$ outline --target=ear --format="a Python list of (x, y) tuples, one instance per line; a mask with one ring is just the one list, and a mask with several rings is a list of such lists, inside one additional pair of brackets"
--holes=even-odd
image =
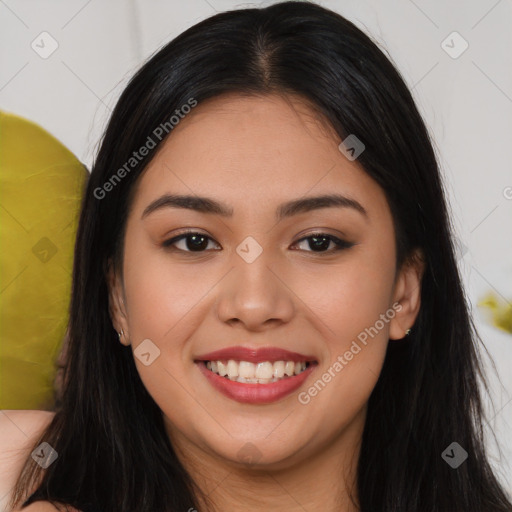
[(396, 315), (390, 322), (389, 339), (401, 339), (405, 337), (407, 329), (412, 328), (420, 309), (421, 303), (421, 283), (425, 268), (425, 261), (423, 253), (420, 249), (416, 249), (410, 257), (403, 264), (396, 279), (393, 296), (393, 305), (397, 302), (401, 305), (401, 309), (396, 308)]
[(130, 346), (130, 341), (128, 323), (125, 303), (124, 298), (124, 289), (122, 279), (116, 270), (113, 261), (109, 259), (106, 273), (109, 296), (109, 312), (114, 329), (120, 334), (120, 341), (123, 345)]

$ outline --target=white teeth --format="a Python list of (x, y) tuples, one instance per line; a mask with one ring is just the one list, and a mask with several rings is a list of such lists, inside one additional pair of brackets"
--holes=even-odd
[(294, 362), (292, 361), (287, 361), (285, 365), (285, 367), (284, 371), (287, 376), (291, 376), (294, 374), (295, 366)]
[(267, 379), (246, 378), (238, 376), (240, 377), (237, 378), (237, 382), (244, 383), (255, 383), (266, 384), (270, 382), (275, 382), (280, 379), (277, 378)]
[(238, 377), (238, 368), (239, 366), (236, 361), (232, 360), (229, 360), (227, 364), (227, 373), (228, 377), (232, 380), (235, 380), (234, 377)]
[(207, 361), (206, 366), (209, 370), (223, 377), (226, 377), (233, 381), (244, 383), (254, 383), (267, 384), (288, 377), (299, 374), (306, 369), (306, 362), (280, 361), (271, 362), (267, 361), (255, 364), (247, 361), (242, 361), (228, 360), (227, 362), (217, 361)]
[(227, 374), (227, 370), (226, 365), (224, 365), (221, 361), (217, 361), (217, 373), (221, 376), (226, 376)]
[(247, 379), (253, 379), (255, 376), (256, 367), (253, 363), (245, 361), (241, 361), (239, 364), (239, 376), (244, 378)]
[(285, 363), (284, 361), (275, 361), (273, 365), (273, 374), (274, 378), (282, 378), (284, 377)]
[(272, 378), (273, 374), (273, 367), (272, 363), (268, 362), (261, 362), (257, 364), (256, 368), (255, 377), (259, 379), (268, 379)]

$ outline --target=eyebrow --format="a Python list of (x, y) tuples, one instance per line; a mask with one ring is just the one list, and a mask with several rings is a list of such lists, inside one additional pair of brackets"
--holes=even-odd
[[(140, 219), (142, 219), (154, 212), (166, 208), (176, 208), (189, 209), (202, 213), (219, 215), (223, 217), (232, 217), (233, 213), (232, 208), (211, 198), (192, 195), (181, 195), (165, 194), (148, 205), (145, 209)], [(285, 218), (293, 216), (297, 214), (329, 207), (351, 208), (361, 213), (364, 217), (368, 219), (368, 212), (357, 200), (338, 194), (327, 194), (318, 196), (301, 198), (284, 203), (279, 206), (276, 211), (276, 219), (279, 221)]]

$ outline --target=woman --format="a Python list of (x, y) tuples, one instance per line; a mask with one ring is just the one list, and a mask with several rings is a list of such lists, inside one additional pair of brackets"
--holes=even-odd
[(69, 336), (69, 357), (62, 403), (43, 434), (33, 436), (31, 447), (45, 462), (46, 470), (28, 456), (12, 498), (13, 506), (50, 502), (89, 511), (297, 510), (348, 511), (509, 511), (511, 505), (486, 459), (481, 431), (480, 371), (476, 342), (457, 268), (441, 178), (427, 130), (399, 73), (370, 39), (345, 18), (311, 3), (292, 2), (219, 14), (190, 28), (153, 56), (131, 81), (118, 102), (107, 129), (87, 187), (77, 239)]

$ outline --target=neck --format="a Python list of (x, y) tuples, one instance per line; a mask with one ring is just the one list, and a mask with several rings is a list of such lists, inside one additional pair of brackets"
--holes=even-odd
[(171, 442), (182, 464), (201, 490), (207, 497), (207, 502), (199, 496), (200, 512), (217, 512), (223, 510), (253, 512), (264, 510), (271, 512), (283, 511), (292, 512), (358, 512), (357, 481), (357, 466), (366, 411), (364, 409), (354, 420), (333, 438), (326, 439), (321, 446), (315, 443), (314, 452), (305, 447), (297, 452), (287, 460), (278, 464), (256, 465), (243, 465), (205, 452), (175, 430), (168, 426)]

